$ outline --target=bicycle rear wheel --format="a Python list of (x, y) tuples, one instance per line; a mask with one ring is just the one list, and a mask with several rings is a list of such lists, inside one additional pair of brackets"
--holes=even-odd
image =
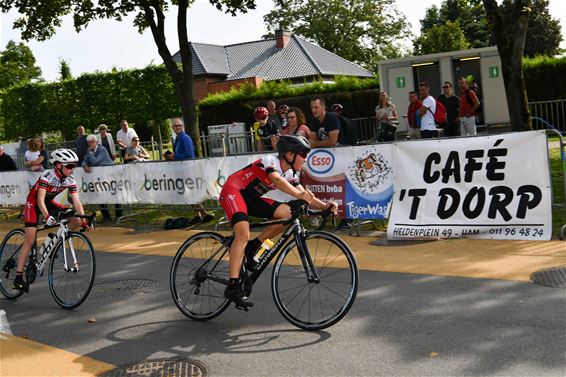
[[(52, 295), (57, 304), (66, 309), (74, 309), (83, 303), (90, 293), (94, 282), (96, 269), (94, 249), (90, 241), (84, 234), (77, 232), (68, 232), (64, 240), (59, 242), (55, 248), (50, 260), (49, 271), (49, 286)], [(76, 266), (72, 255), (71, 246), (76, 258)], [(62, 249), (64, 244), (65, 250)]]
[(340, 239), (332, 234), (322, 231), (308, 232), (305, 242), (319, 280), (309, 279), (301, 261), (300, 253), (296, 242), (289, 243), (279, 256), (275, 264), (272, 275), (272, 294), (278, 309), (285, 319), (297, 327), (307, 330), (320, 330), (333, 325), (343, 318), (351, 307), (356, 297), (358, 286), (358, 268), (354, 257), (348, 246)]
[(15, 299), (22, 295), (22, 291), (12, 289), (13, 281), (15, 277), (17, 266), (17, 260), (25, 239), (25, 231), (22, 229), (12, 229), (4, 238), (0, 246), (0, 291), (6, 298)]
[(229, 249), (223, 243), (224, 237), (218, 233), (210, 232), (201, 232), (187, 239), (175, 255), (170, 272), (170, 287), (172, 296), (176, 305), (183, 314), (192, 319), (202, 321), (214, 318), (223, 312), (229, 305), (230, 301), (224, 297), (224, 289), (228, 280), (229, 272), (228, 265)]

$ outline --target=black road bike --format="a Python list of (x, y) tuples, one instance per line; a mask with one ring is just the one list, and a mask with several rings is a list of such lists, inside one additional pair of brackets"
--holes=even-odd
[[(58, 218), (59, 224), (53, 227), (46, 226), (38, 229), (38, 232), (49, 229), (57, 229), (56, 233), (51, 233), (47, 235), (48, 240), (38, 249), (36, 244), (32, 248), (25, 269), (25, 274), (28, 284), (32, 284), (38, 277), (43, 275), (45, 267), (48, 267), (48, 274), (50, 291), (57, 304), (66, 309), (73, 309), (82, 304), (88, 296), (94, 283), (96, 266), (94, 249), (91, 242), (87, 236), (81, 232), (76, 232), (68, 230), (68, 222), (73, 217), (85, 218), (89, 224), (94, 224), (95, 215), (77, 215), (74, 210), (70, 209), (59, 213)], [(4, 238), (0, 246), (0, 291), (7, 299), (16, 299), (22, 295), (22, 291), (11, 289), (15, 277), (17, 260), (25, 239), (25, 230), (18, 228), (10, 231)], [(49, 258), (49, 266), (46, 265)]]
[[(306, 211), (306, 203), (301, 200), (288, 202), (291, 207), (292, 215), (291, 219), (267, 221), (249, 225), (253, 228), (276, 224), (283, 224), (288, 226), (280, 238), (271, 249), (265, 252), (260, 258), (255, 271), (248, 271), (243, 263), (241, 275), (245, 292), (249, 297), (253, 285), (273, 259), (277, 257), (273, 266), (271, 278), (271, 288), (274, 301), (280, 313), (293, 325), (306, 330), (320, 330), (333, 325), (342, 319), (350, 309), (357, 294), (359, 274), (355, 257), (347, 244), (334, 234), (322, 230), (330, 211)], [(224, 236), (218, 233), (209, 231), (199, 233), (187, 239), (178, 250), (173, 260), (170, 272), (170, 288), (174, 302), (182, 313), (193, 320), (209, 320), (221, 314), (230, 305), (230, 300), (224, 297), (224, 290), (229, 281), (228, 256), (234, 235)], [(299, 219), (302, 213), (323, 216), (323, 223), (318, 230), (308, 231), (302, 225)]]

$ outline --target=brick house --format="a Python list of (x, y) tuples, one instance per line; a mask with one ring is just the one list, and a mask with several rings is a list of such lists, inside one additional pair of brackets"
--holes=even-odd
[[(250, 83), (257, 87), (264, 81), (288, 80), (294, 83), (301, 83), (315, 79), (321, 78), (326, 81), (333, 81), (335, 75), (342, 75), (362, 77), (373, 77), (372, 73), (353, 63), (316, 45), (283, 30), (277, 30), (275, 38), (223, 46), (191, 42), (195, 97), (197, 101), (212, 93), (230, 90), (232, 86), (237, 88), (246, 83)], [(173, 57), (175, 61), (180, 62), (180, 55), (178, 51)]]

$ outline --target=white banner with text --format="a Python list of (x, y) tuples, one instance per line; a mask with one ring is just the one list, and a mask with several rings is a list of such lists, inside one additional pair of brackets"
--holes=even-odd
[[(324, 201), (334, 200), (339, 204), (341, 216), (354, 219), (381, 219), (389, 217), (388, 238), (394, 239), (479, 238), (516, 239), (551, 239), (551, 193), (546, 136), (543, 132), (533, 131), (480, 137), (422, 140), (341, 148), (315, 149), (307, 156), (300, 182)], [(230, 174), (262, 156), (248, 155), (191, 160), (179, 162), (146, 162), (93, 168), (91, 174), (76, 168), (75, 176), (82, 203), (89, 204), (193, 204), (217, 198), (225, 181)], [(41, 174), (20, 171), (0, 173), (0, 205), (23, 205), (30, 188)], [(272, 192), (270, 197), (282, 199), (284, 195)]]
[(547, 240), (551, 238), (552, 225), (551, 216), (551, 192), (546, 135), (542, 132), (533, 131), (480, 137), (437, 140), (423, 140), (413, 143), (399, 143), (395, 145), (395, 164), (396, 168), (394, 201), (387, 232), (389, 239), (422, 239), (455, 238)]

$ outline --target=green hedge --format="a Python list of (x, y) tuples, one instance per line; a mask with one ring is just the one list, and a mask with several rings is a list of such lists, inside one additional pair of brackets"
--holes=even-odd
[(341, 103), (345, 110), (343, 114), (352, 118), (373, 116), (378, 100), (379, 83), (377, 79), (363, 79), (348, 77), (335, 77), (335, 83), (325, 84), (320, 81), (299, 86), (294, 86), (284, 82), (280, 83), (266, 82), (259, 89), (247, 84), (239, 90), (233, 89), (229, 92), (214, 94), (202, 100), (199, 104), (199, 123), (203, 132), (208, 125), (233, 123), (234, 121), (243, 122), (250, 125), (254, 122), (253, 110), (258, 106), (265, 106), (268, 100), (272, 99), (279, 105), (284, 104), (301, 108), (310, 121), (310, 98), (315, 94), (323, 97), (329, 107), (335, 103)]
[(561, 57), (557, 58), (551, 57), (537, 57), (530, 59), (524, 59), (523, 64), (523, 72), (525, 80), (528, 98), (529, 102), (552, 100), (561, 99), (566, 99), (566, 85), (563, 84), (566, 77), (566, 57)]
[[(107, 73), (84, 74), (77, 78), (61, 82), (29, 84), (10, 88), (0, 94), (0, 140), (12, 140), (45, 132), (61, 131), (66, 139), (74, 139), (76, 127), (81, 123), (91, 132), (101, 123), (107, 123), (115, 133), (120, 119), (127, 119), (136, 129), (143, 140), (148, 140), (152, 133), (158, 133), (147, 125), (149, 121), (156, 120), (161, 126), (163, 138), (167, 138), (171, 131), (163, 121), (180, 113), (171, 80), (164, 66), (160, 65), (137, 70), (116, 71)], [(208, 125), (243, 121), (250, 125), (253, 121), (253, 109), (259, 105), (265, 105), (268, 99), (274, 99), (277, 103), (300, 107), (309, 118), (309, 98), (316, 93), (325, 97), (327, 104), (340, 103), (344, 106), (346, 115), (352, 118), (371, 116), (377, 103), (378, 78), (362, 79), (337, 76), (334, 84), (325, 84), (320, 81), (299, 86), (288, 83), (265, 82), (259, 89), (247, 84), (240, 89), (207, 97), (199, 105), (199, 123), (204, 131)], [(566, 75), (566, 58), (539, 57), (525, 60), (523, 64), (529, 102), (566, 98), (566, 87), (561, 83)]]
[(148, 125), (148, 121), (157, 119), (162, 125), (162, 132), (166, 138), (170, 133), (170, 128), (165, 125), (163, 120), (179, 114), (180, 109), (177, 103), (172, 82), (164, 66), (149, 66), (143, 69), (104, 73), (84, 74), (77, 78), (61, 82), (28, 84), (11, 88), (2, 94), (2, 117), (4, 138), (13, 139), (39, 134), (43, 132), (61, 131), (65, 139), (72, 140), (76, 135), (76, 127), (81, 124), (91, 133), (101, 123), (105, 123), (111, 127), (113, 132), (117, 131), (121, 120), (126, 119), (135, 127), (142, 140), (149, 140), (152, 131)]

